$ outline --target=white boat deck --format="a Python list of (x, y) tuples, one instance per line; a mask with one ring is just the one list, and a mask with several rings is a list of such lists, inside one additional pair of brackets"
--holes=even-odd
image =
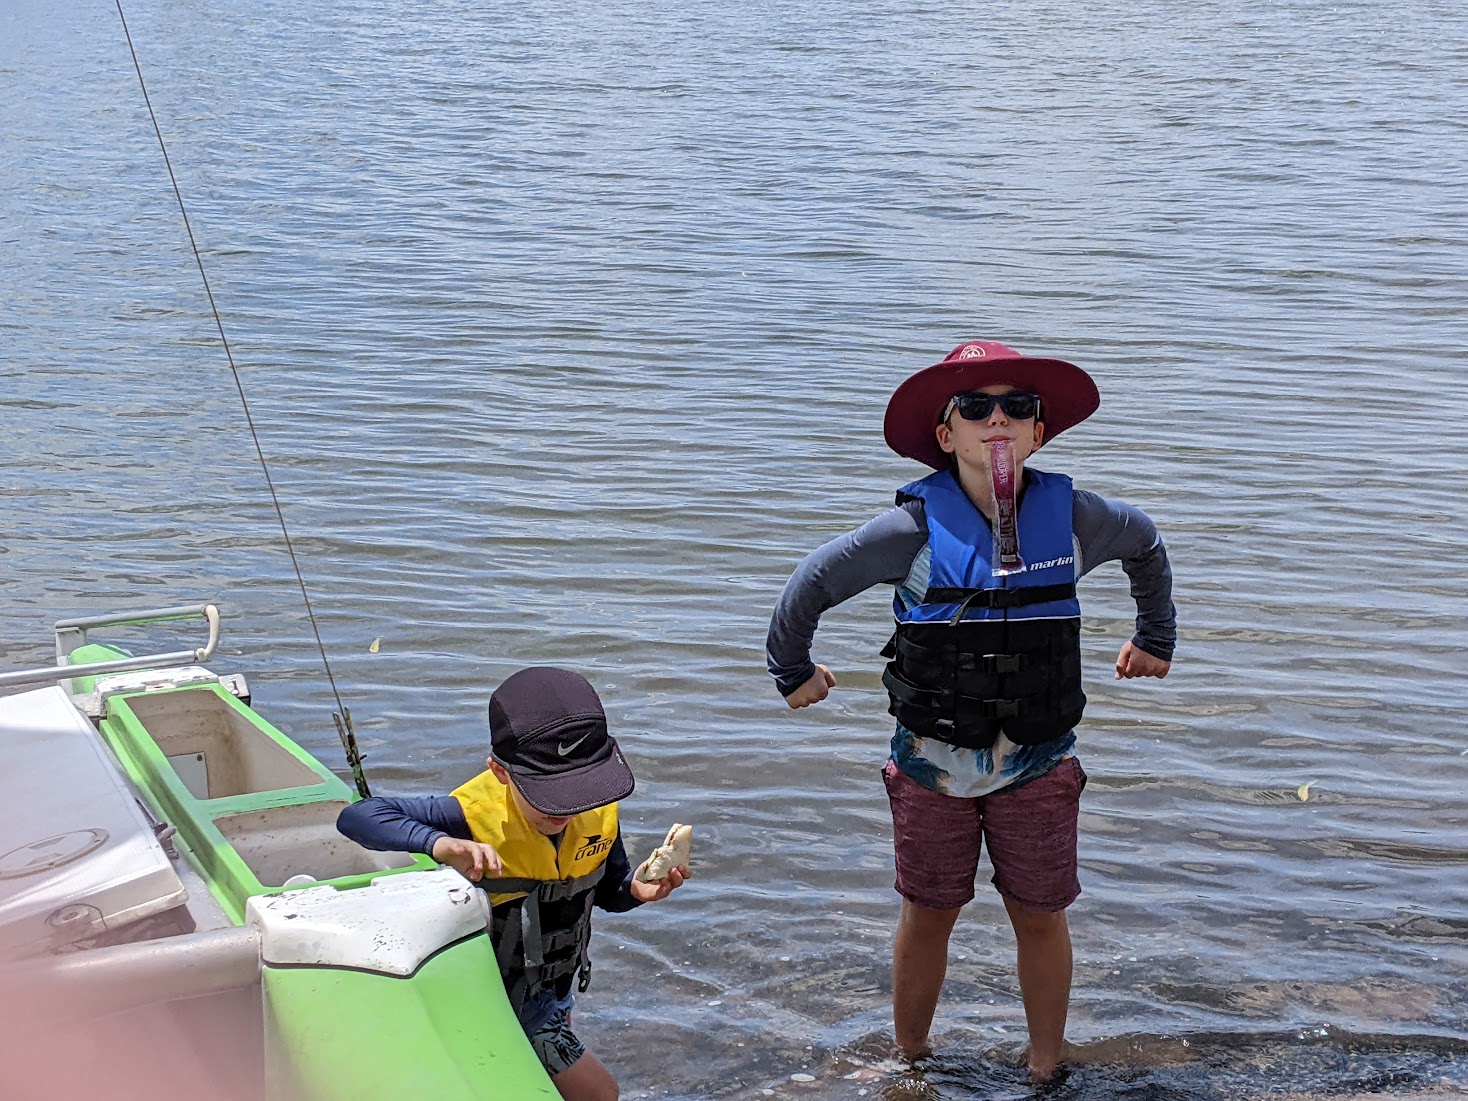
[(75, 708), (63, 688), (51, 687), (0, 698), (0, 959), (33, 955), (97, 936), (184, 904), (187, 894), (133, 788), (88, 720)]

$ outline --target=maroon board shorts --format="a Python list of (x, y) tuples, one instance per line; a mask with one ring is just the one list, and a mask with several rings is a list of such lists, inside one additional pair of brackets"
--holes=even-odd
[(1046, 774), (1017, 787), (974, 798), (955, 797), (928, 789), (905, 775), (889, 760), (883, 772), (893, 816), (897, 892), (915, 904), (938, 910), (958, 909), (973, 899), (981, 844), (986, 844), (994, 871), (992, 881), (1003, 896), (1028, 909), (1053, 913), (1067, 908), (1081, 892), (1077, 872), (1077, 826), (1079, 799), (1087, 778), (1077, 759), (1068, 757)]

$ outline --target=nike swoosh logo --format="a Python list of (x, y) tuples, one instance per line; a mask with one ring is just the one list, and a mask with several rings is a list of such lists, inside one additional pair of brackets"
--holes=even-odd
[(558, 744), (557, 749), (558, 755), (563, 757), (574, 751), (575, 748), (585, 741), (589, 734), (587, 734), (568, 745), (563, 743)]

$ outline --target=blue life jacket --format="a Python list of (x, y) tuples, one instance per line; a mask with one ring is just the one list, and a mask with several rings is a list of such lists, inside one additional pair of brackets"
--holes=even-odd
[(883, 675), (892, 714), (913, 733), (967, 748), (990, 748), (1001, 732), (1014, 744), (1039, 744), (1067, 734), (1080, 721), (1086, 700), (1081, 686), (1080, 607), (1076, 595), (1072, 481), (1066, 476), (1027, 470), (1017, 513), (1018, 544), (1026, 566), (1022, 572), (997, 577), (992, 571), (993, 533), (988, 521), (966, 496), (951, 468), (902, 487), (896, 501), (921, 500), (925, 510), (932, 570), (922, 602), (910, 609), (894, 596), (895, 635), (884, 655), (892, 658)]

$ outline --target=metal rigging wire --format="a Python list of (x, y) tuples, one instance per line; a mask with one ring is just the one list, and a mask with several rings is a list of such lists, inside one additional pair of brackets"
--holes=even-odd
[(239, 396), (249, 430), (297, 580), (329, 684), (338, 709), (333, 718), (359, 793), (365, 799), (370, 793), (362, 767), (362, 756), (357, 744), (349, 710), (342, 703), (280, 503), (254, 423), (245, 393), (213, 294), (159, 124), (155, 115), (120, 0), (114, 0), (150, 119), (156, 134), (189, 241)]

